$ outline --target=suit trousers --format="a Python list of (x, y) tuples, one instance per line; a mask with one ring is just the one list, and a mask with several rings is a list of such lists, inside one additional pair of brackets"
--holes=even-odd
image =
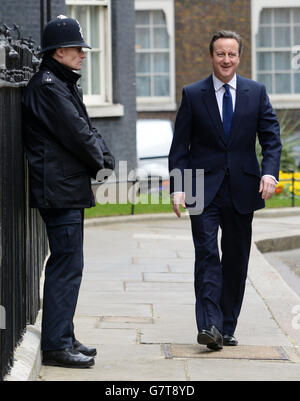
[(78, 296), (82, 278), (83, 264), (83, 229), (84, 209), (38, 209), (46, 225), (50, 251), (50, 255), (46, 263), (43, 302), (42, 331), (42, 342), (41, 347), (43, 351), (49, 351), (70, 348), (75, 340), (73, 320), (77, 303)]
[[(211, 325), (215, 325), (222, 334), (234, 335), (243, 300), (246, 281), (251, 244), (253, 212), (243, 215), (237, 212), (232, 201), (229, 175), (225, 175), (221, 186), (212, 202), (206, 207), (201, 215), (190, 215), (195, 252), (195, 279), (196, 313), (197, 326), (199, 331)], [(219, 228), (221, 228), (221, 258), (219, 252), (218, 237)]]

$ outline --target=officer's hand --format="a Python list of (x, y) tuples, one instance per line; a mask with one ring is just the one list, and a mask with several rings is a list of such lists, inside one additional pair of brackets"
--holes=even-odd
[(184, 208), (186, 208), (185, 199), (185, 193), (181, 192), (177, 192), (179, 193), (173, 193), (172, 196), (172, 206), (173, 210), (178, 217), (180, 218), (181, 216), (180, 205)]

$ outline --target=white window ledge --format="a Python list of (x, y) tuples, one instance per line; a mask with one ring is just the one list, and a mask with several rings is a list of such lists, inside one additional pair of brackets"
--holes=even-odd
[(272, 105), (274, 109), (300, 109), (300, 94), (288, 95), (290, 94), (282, 95), (270, 94), (270, 100)]
[(177, 104), (175, 103), (154, 103), (148, 102), (150, 103), (138, 103), (137, 106), (137, 110), (138, 112), (149, 111), (173, 111), (177, 111)]
[(124, 115), (124, 106), (121, 104), (113, 104), (93, 105), (89, 105), (87, 104), (86, 106), (89, 117), (94, 118), (116, 117), (123, 117)]

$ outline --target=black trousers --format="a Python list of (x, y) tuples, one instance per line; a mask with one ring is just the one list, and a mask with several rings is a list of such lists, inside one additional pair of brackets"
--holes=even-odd
[(39, 209), (41, 215), (46, 225), (47, 232), (50, 250), (50, 255), (46, 263), (43, 304), (42, 329), (42, 342), (41, 347), (43, 351), (57, 350), (72, 347), (75, 340), (73, 320), (75, 312), (82, 277), (83, 263), (83, 229), (84, 209)]
[[(191, 215), (192, 232), (195, 249), (195, 279), (196, 313), (197, 326), (199, 331), (213, 324), (224, 334), (234, 335), (243, 300), (247, 274), (249, 257), (251, 245), (253, 213), (241, 215), (236, 210), (231, 199), (230, 176), (226, 176), (216, 196), (209, 206), (205, 208), (201, 215)], [(218, 247), (218, 232), (220, 227), (222, 231), (221, 242), (221, 258)]]

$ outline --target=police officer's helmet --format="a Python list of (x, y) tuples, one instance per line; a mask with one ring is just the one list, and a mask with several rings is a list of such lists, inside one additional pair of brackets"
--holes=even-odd
[(39, 54), (45, 53), (58, 48), (73, 47), (92, 48), (86, 44), (83, 37), (81, 27), (78, 21), (75, 19), (60, 15), (48, 23), (45, 28), (43, 33), (42, 42), (42, 48)]

